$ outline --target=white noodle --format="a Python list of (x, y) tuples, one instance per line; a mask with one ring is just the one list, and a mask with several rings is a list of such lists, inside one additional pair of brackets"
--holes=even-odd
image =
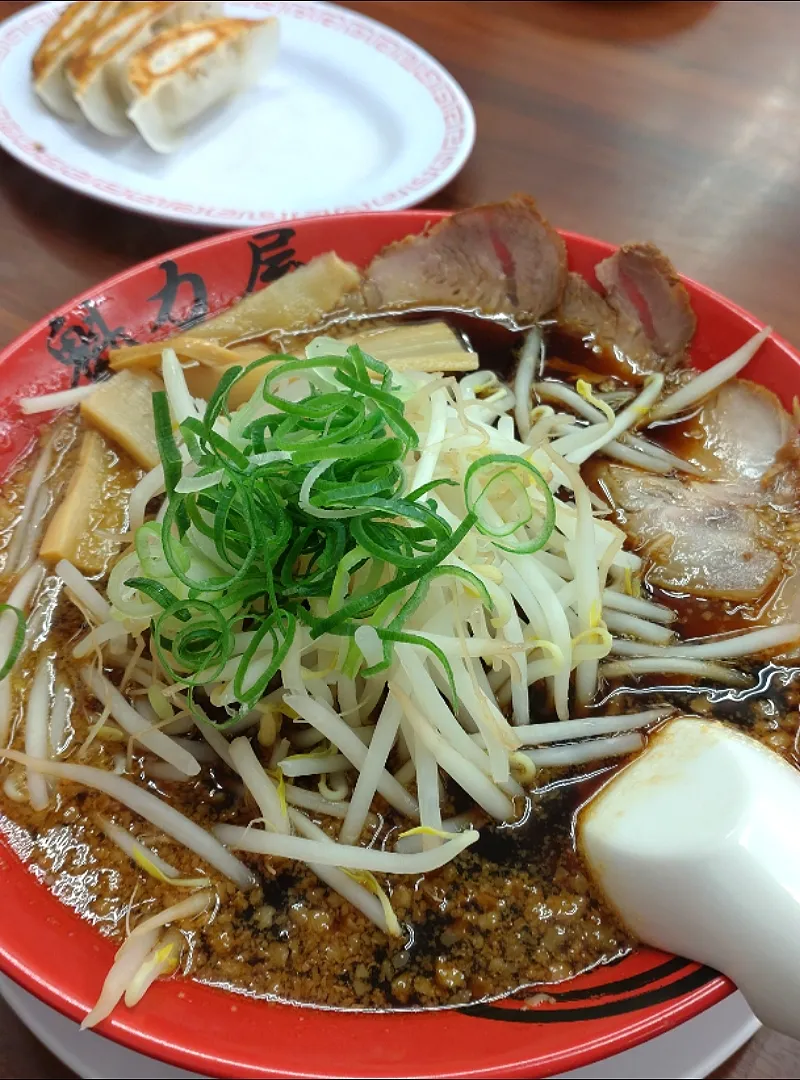
[(30, 415), (73, 407), (92, 395), (98, 389), (101, 384), (97, 383), (31, 397), (24, 397), (19, 399), (18, 403), (23, 414)]
[(433, 477), (442, 447), (446, 432), (448, 405), (447, 391), (442, 388), (435, 391), (431, 397), (430, 406), (430, 418), (424, 447), (420, 447), (420, 454), (410, 487), (413, 490), (429, 482)]
[(70, 716), (74, 702), (72, 695), (67, 685), (56, 676), (54, 697), (50, 715), (49, 738), (49, 756), (56, 757), (65, 751), (71, 737)]
[(444, 771), (496, 820), (505, 821), (513, 818), (513, 805), (510, 799), (493, 783), (489, 777), (456, 751), (432, 726), (406, 693), (394, 684), (390, 684), (391, 691), (401, 705), (404, 715), (412, 725), (415, 737), (422, 740)]
[(90, 1029), (108, 1017), (122, 998), (128, 986), (158, 938), (158, 930), (153, 929), (147, 934), (139, 935), (125, 951), (120, 950), (105, 980), (97, 1003), (81, 1023), (81, 1030)]
[[(487, 747), (488, 760), (482, 756), (476, 758), (474, 754), (464, 753), (465, 757), (489, 776), (507, 794), (512, 796), (523, 794), (511, 778), (508, 755), (509, 750), (517, 748), (519, 741), (514, 729), (504, 717), (497, 704), (496, 697), (479, 663), (474, 662), (469, 667), (459, 664), (453, 668), (456, 687), (463, 712), (467, 713), (482, 736)], [(416, 692), (414, 697), (418, 707), (426, 704)], [(463, 754), (461, 742), (458, 750)]]
[(519, 358), (514, 385), (516, 427), (523, 442), (531, 432), (531, 391), (537, 365), (541, 360), (543, 341), (541, 332), (537, 327), (527, 333)]
[[(49, 754), (50, 688), (52, 673), (51, 663), (48, 657), (44, 657), (37, 667), (28, 697), (25, 718), (25, 753), (32, 758), (47, 758)], [(45, 810), (49, 803), (47, 780), (41, 773), (29, 767), (27, 771), (27, 784), (29, 799), (32, 809), (37, 812)]]
[(277, 741), (274, 745), (269, 762), (269, 769), (275, 769), (282, 765), (289, 753), (291, 746), (288, 738), (284, 737)]
[[(169, 735), (185, 735), (195, 730), (196, 725), (194, 718), (190, 715), (177, 716), (174, 720), (165, 723), (159, 720), (162, 731)], [(142, 702), (140, 698), (138, 706), (139, 710), (142, 711)]]
[(89, 632), (74, 648), (72, 654), (73, 658), (78, 660), (94, 654), (101, 646), (114, 639), (128, 640), (129, 633), (121, 623), (115, 620), (111, 620)]
[(350, 786), (348, 778), (344, 772), (330, 774), (322, 774), (318, 781), (318, 791), (320, 795), (328, 801), (336, 803), (346, 800), (350, 793)]
[[(599, 451), (610, 457), (649, 471), (665, 474), (676, 469), (701, 477), (705, 471), (685, 461), (654, 443), (626, 432), (620, 439), (606, 443)], [(539, 397), (565, 404), (593, 424), (602, 424), (606, 418), (601, 410), (580, 396), (576, 391), (562, 383), (546, 381), (535, 384), (534, 390)]]
[(244, 735), (232, 740), (229, 748), (231, 760), (250, 794), (258, 805), (261, 815), (273, 830), (287, 835), (290, 831), (289, 820), (281, 804), (277, 789), (271, 779), (264, 770), (249, 741)]
[[(351, 727), (358, 724), (358, 697), (355, 682), (352, 678), (339, 677), (336, 682), (337, 702), (340, 715), (348, 718), (345, 722)], [(308, 688), (312, 696), (321, 699), (332, 707), (334, 699), (327, 693), (318, 693), (321, 688), (318, 681), (312, 681)]]
[(628, 446), (621, 442), (614, 442), (602, 448), (600, 452), (613, 459), (643, 470), (665, 475), (673, 471), (675, 467), (668, 462), (654, 456), (646, 454), (638, 449)]
[(199, 765), (195, 757), (162, 731), (153, 728), (150, 722), (144, 718), (102, 674), (92, 667), (84, 666), (81, 670), (81, 675), (86, 685), (94, 695), (109, 711), (111, 715), (128, 734), (135, 736), (137, 741), (148, 750), (188, 776), (198, 775)]
[[(146, 760), (142, 767), (144, 774), (149, 778), (161, 781), (184, 783), (191, 779), (184, 772), (165, 762), (160, 760)], [(122, 773), (126, 770), (123, 768)]]
[(596, 716), (565, 721), (539, 723), (516, 729), (524, 746), (538, 746), (557, 742), (618, 733), (630, 730), (637, 730), (664, 719), (673, 713), (674, 709), (670, 707), (663, 707), (632, 714), (612, 716)]
[[(481, 750), (474, 747), (466, 732), (436, 688), (434, 681), (421, 658), (417, 647), (399, 643), (396, 648), (396, 655), (407, 676), (406, 685), (421, 709), (441, 734), (455, 749), (488, 775), (491, 771), (490, 758)], [(457, 683), (457, 690), (460, 690), (457, 672), (463, 673), (463, 664), (454, 663), (453, 670)], [(494, 742), (498, 742), (495, 734)]]
[(675, 674), (702, 678), (734, 687), (748, 687), (752, 685), (752, 679), (740, 672), (730, 667), (704, 660), (695, 660), (686, 658), (650, 657), (646, 658), (633, 658), (623, 661), (611, 661), (604, 664), (601, 669), (601, 675), (607, 678), (625, 677), (646, 674), (666, 675)]
[(43, 485), (36, 498), (32, 510), (30, 519), (25, 530), (24, 541), (17, 560), (15, 571), (20, 572), (26, 569), (32, 562), (39, 549), (39, 543), (45, 520), (50, 509), (51, 495), (49, 488)]
[(152, 930), (157, 930), (176, 922), (196, 917), (204, 912), (213, 903), (216, 893), (211, 889), (203, 889), (180, 901), (150, 916), (135, 926), (121, 947), (120, 952), (126, 951), (137, 938), (148, 935)]
[(466, 830), (433, 850), (410, 854), (331, 843), (228, 825), (217, 825), (214, 830), (216, 836), (230, 848), (254, 853), (299, 860), (307, 863), (380, 873), (415, 874), (427, 873), (444, 865), (480, 838), (476, 830)]
[(253, 886), (255, 880), (248, 868), (232, 855), (212, 836), (194, 822), (151, 793), (123, 778), (100, 768), (53, 761), (36, 760), (12, 750), (6, 750), (0, 755), (47, 775), (103, 792), (123, 804), (212, 865), (241, 888)]
[(634, 435), (629, 432), (623, 438), (624, 444), (629, 446), (635, 450), (639, 450), (647, 458), (662, 462), (677, 471), (682, 471), (698, 477), (706, 477), (706, 471), (669, 451), (663, 447), (644, 438)]
[[(28, 609), (31, 599), (41, 584), (45, 571), (41, 563), (36, 562), (26, 571), (13, 588), (7, 602), (11, 606), (24, 612)], [(11, 723), (12, 695), (11, 676), (13, 668), (0, 683), (0, 746), (7, 744)], [(11, 651), (17, 627), (17, 618), (12, 611), (4, 611), (0, 616), (0, 663), (5, 662)]]
[[(341, 718), (330, 708), (306, 695), (294, 694), (287, 694), (284, 699), (286, 704), (305, 720), (323, 733), (359, 770), (363, 767), (368, 750)], [(418, 819), (418, 807), (416, 801), (386, 770), (382, 770), (377, 788), (381, 795), (396, 809), (407, 816)]]
[(161, 368), (171, 412), (174, 420), (178, 424), (189, 418), (200, 419), (200, 414), (188, 389), (183, 371), (174, 349), (168, 347), (162, 350), (162, 361)]
[(18, 568), (18, 560), (27, 535), (27, 528), (34, 511), (35, 505), (41, 489), (53, 463), (53, 445), (51, 437), (42, 449), (31, 475), (23, 500), (19, 519), (16, 523), (6, 554), (3, 576), (9, 578)]
[(354, 639), (368, 666), (377, 665), (383, 661), (383, 646), (377, 631), (372, 625), (365, 624), (357, 627), (354, 634)]
[(339, 841), (344, 844), (352, 844), (356, 843), (365, 825), (381, 774), (384, 772), (389, 753), (396, 740), (401, 716), (401, 707), (390, 693), (381, 711), (358, 778), (350, 802), (339, 836)]
[[(559, 651), (562, 658), (562, 664), (553, 676), (554, 701), (557, 717), (566, 720), (569, 716), (569, 694), (572, 648), (572, 637), (568, 621), (564, 610), (551, 586), (546, 581), (535, 559), (517, 555), (508, 555), (509, 560), (532, 589), (542, 607), (548, 626), (550, 639)], [(529, 686), (532, 679), (528, 675), (527, 680)]]
[(800, 624), (783, 624), (701, 642), (682, 643), (664, 647), (652, 646), (624, 640), (614, 640), (612, 650), (616, 655), (654, 657), (683, 657), (710, 660), (726, 660), (779, 650), (782, 646), (788, 646), (800, 642)]
[(3, 783), (3, 791), (6, 796), (13, 801), (21, 804), (28, 802), (27, 787), (25, 782), (26, 771), (23, 769), (14, 769), (8, 773)]
[(66, 587), (95, 620), (98, 624), (109, 623), (112, 619), (112, 610), (110, 604), (77, 568), (67, 560), (63, 559), (56, 564), (55, 574), (59, 577)]
[(664, 375), (654, 374), (647, 377), (644, 388), (638, 397), (617, 414), (613, 423), (604, 422), (575, 435), (569, 435), (552, 444), (552, 449), (571, 462), (579, 465), (619, 436), (642, 421), (649, 413), (653, 405), (660, 395), (664, 380)]
[(194, 724), (202, 736), (217, 755), (232, 771), (237, 771), (233, 763), (230, 753), (230, 745), (227, 739), (223, 735), (212, 723), (199, 720), (195, 720)]
[(175, 879), (180, 877), (179, 871), (160, 857), (155, 851), (145, 845), (130, 833), (127, 829), (120, 827), (104, 816), (98, 815), (96, 819), (97, 823), (105, 834), (130, 858), (138, 865), (149, 862), (166, 878)]
[[(417, 835), (402, 836), (397, 839), (394, 846), (394, 851), (402, 853), (415, 853), (424, 850), (423, 844), (424, 836)], [(473, 815), (467, 814), (461, 814), (448, 819), (443, 820), (440, 827), (442, 831), (455, 834), (472, 827), (471, 822)]]
[[(576, 504), (577, 518), (574, 538), (567, 544), (567, 555), (573, 568), (577, 595), (577, 605), (581, 631), (590, 631), (598, 625), (602, 615), (601, 590), (605, 583), (600, 581), (595, 549), (594, 523), (588, 489), (580, 476), (578, 469), (551, 451), (556, 462), (568, 478), (573, 489)], [(575, 680), (575, 699), (579, 706), (586, 706), (593, 697), (597, 688), (597, 674), (598, 666), (596, 658), (587, 658), (576, 667)]]
[(350, 785), (347, 775), (343, 772), (329, 774), (321, 774), (317, 784), (318, 793), (329, 802), (336, 803), (346, 800), (350, 793)]
[(287, 783), (284, 787), (284, 793), (288, 804), (308, 810), (321, 815), (344, 819), (350, 807), (350, 802), (346, 801), (332, 802), (316, 792)]
[(365, 746), (369, 747), (372, 737), (373, 737), (376, 725), (374, 724), (366, 724), (364, 725), (358, 725), (351, 728), (354, 734), (364, 742)]
[(145, 520), (146, 509), (150, 500), (163, 493), (165, 489), (163, 466), (158, 465), (145, 475), (137, 484), (132, 491), (129, 502), (129, 518), (131, 531), (138, 529)]
[(607, 420), (602, 411), (581, 396), (573, 389), (562, 382), (545, 380), (534, 384), (532, 389), (539, 398), (567, 405), (580, 416), (594, 424), (601, 423)]
[[(346, 899), (387, 934), (391, 932), (380, 900), (338, 867), (313, 862), (308, 864), (310, 869), (324, 882)], [(290, 818), (296, 830), (308, 840), (338, 846), (326, 833), (315, 825), (304, 815), (290, 810)]]
[(414, 761), (409, 757), (393, 775), (398, 782), (405, 786), (413, 781), (415, 773)]
[(584, 764), (606, 758), (627, 755), (640, 750), (644, 744), (642, 736), (637, 733), (630, 733), (611, 737), (585, 740), (581, 743), (569, 744), (525, 752), (523, 756), (528, 757), (537, 769), (549, 767), (563, 767)]
[[(566, 550), (566, 544), (574, 538), (577, 526), (577, 511), (575, 505), (556, 500), (556, 529), (551, 536), (547, 546), (552, 550)], [(597, 553), (597, 562), (613, 540), (621, 535), (625, 539), (624, 533), (614, 525), (600, 519), (593, 519), (594, 542)], [(623, 569), (628, 569), (634, 572), (641, 570), (643, 563), (641, 558), (634, 552), (621, 550), (615, 555), (612, 565)]]
[(666, 625), (675, 621), (677, 617), (676, 613), (667, 607), (642, 598), (636, 597), (610, 589), (605, 589), (602, 596), (604, 608), (610, 608), (633, 615), (646, 620)]
[(607, 609), (604, 613), (604, 621), (608, 629), (615, 633), (627, 634), (641, 641), (663, 646), (668, 645), (676, 639), (676, 634), (666, 626), (660, 625), (627, 613)]
[(184, 936), (176, 929), (170, 929), (157, 940), (136, 972), (125, 991), (124, 1000), (126, 1007), (131, 1008), (139, 1003), (153, 983), (162, 975), (172, 973), (176, 968), (184, 942)]
[(350, 760), (346, 755), (333, 753), (324, 755), (307, 755), (300, 757), (287, 757), (275, 762), (276, 767), (279, 764), (285, 776), (295, 778), (347, 771), (353, 767)]
[[(187, 738), (178, 733), (172, 732), (171, 737), (173, 742), (178, 746), (186, 750), (198, 763), (208, 765), (218, 764), (219, 756), (208, 742)], [(150, 710), (146, 702), (141, 702), (137, 708), (149, 718)], [(153, 710), (152, 724), (161, 723)]]
[[(415, 734), (409, 744), (415, 768), (415, 774), (421, 826), (439, 831), (441, 825), (441, 810), (437, 761), (427, 741)], [(442, 838), (426, 835), (423, 839), (423, 851), (440, 845)]]
[(772, 327), (766, 327), (755, 335), (731, 355), (695, 377), (670, 396), (666, 397), (650, 414), (650, 422), (663, 420), (676, 415), (699, 402), (730, 379), (737, 375), (751, 360), (772, 332)]

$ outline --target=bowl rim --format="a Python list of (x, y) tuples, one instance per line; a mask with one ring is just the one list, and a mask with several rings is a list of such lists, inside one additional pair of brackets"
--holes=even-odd
[[(647, 1016), (619, 1033), (593, 1038), (589, 1035), (570, 1049), (536, 1058), (537, 1068), (573, 1069), (622, 1051), (674, 1027), (724, 999), (736, 989), (722, 974), (710, 973), (704, 982), (697, 982), (656, 1016)], [(166, 258), (177, 260), (196, 254), (212, 252), (263, 231), (263, 224), (201, 238), (133, 265), (87, 289), (49, 313), (0, 350), (0, 367), (46, 332), (52, 321), (158, 268)], [(236, 1061), (179, 1040), (169, 1043), (145, 1031), (135, 1023), (135, 1011), (121, 1019), (113, 1017), (97, 1030), (131, 1049), (180, 1067), (210, 1071), (210, 1075), (234, 1075), (220, 1070), (236, 1069), (239, 1076), (327, 1076), (319, 1072), (301, 1073), (270, 1069), (256, 1073)], [(74, 1021), (83, 1018), (82, 1004), (72, 996), (69, 988), (22, 962), (0, 930), (0, 969), (27, 990)], [(314, 216), (288, 222), (294, 230), (312, 229), (325, 223), (330, 228), (363, 227), (373, 220), (392, 218), (412, 233), (451, 215), (452, 211), (411, 209)], [(494, 1066), (482, 1064), (460, 1072), (430, 1073), (442, 1077), (529, 1077), (531, 1060), (519, 1058)], [(723, 308), (756, 331), (765, 324), (739, 305), (689, 277), (680, 275), (682, 281), (717, 308)], [(610, 253), (616, 246), (573, 231), (557, 230), (569, 246)], [(800, 353), (774, 331), (770, 340), (800, 368)], [(485, 1007), (469, 1008), (475, 1015), (511, 1011), (494, 1002)], [(449, 1011), (427, 1012), (430, 1017), (443, 1016)], [(402, 1072), (387, 1072), (387, 1076), (408, 1075)]]

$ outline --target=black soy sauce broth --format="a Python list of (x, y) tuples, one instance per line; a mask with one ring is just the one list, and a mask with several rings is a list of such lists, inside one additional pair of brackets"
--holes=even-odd
[[(781, 727), (769, 718), (794, 710), (793, 672), (774, 669), (763, 690), (759, 681), (753, 693), (686, 687), (681, 676), (645, 677), (632, 686), (619, 682), (605, 688), (604, 696), (585, 710), (587, 715), (605, 712), (629, 712), (659, 704), (673, 704), (690, 712), (711, 709), (711, 713), (758, 730), (765, 737)], [(544, 325), (545, 363), (536, 380), (555, 379), (574, 386), (580, 378), (591, 384), (595, 390), (627, 392), (632, 396), (640, 391), (645, 375), (622, 355), (599, 345), (593, 338), (576, 335), (553, 323)], [(500, 378), (512, 385), (526, 331), (512, 331), (498, 322), (455, 310), (411, 310), (392, 321), (418, 321), (434, 317), (443, 319), (461, 333), (480, 357), (482, 368), (495, 370)], [(762, 605), (735, 604), (664, 590), (644, 579), (645, 595), (677, 611), (676, 628), (684, 638), (704, 637), (710, 633), (748, 629), (758, 618)], [(564, 781), (564, 790), (570, 792), (569, 805), (560, 797), (557, 812), (551, 813), (553, 829), (560, 831), (567, 821), (573, 836), (578, 813), (615, 765), (611, 764), (597, 774), (574, 772)], [(648, 430), (648, 438), (679, 456), (686, 457), (703, 442), (703, 433), (696, 419), (668, 421)], [(542, 720), (554, 719), (552, 704), (536, 694), (531, 711)], [(584, 477), (598, 496), (607, 501), (608, 493), (600, 485), (591, 466), (584, 467)], [(526, 848), (528, 827), (525, 823), (515, 832), (521, 848)], [(774, 748), (789, 752), (784, 740), (776, 740)], [(490, 826), (486, 832), (488, 845), (496, 831)], [(361, 323), (357, 316), (350, 329)]]
[[(482, 828), (481, 844), (441, 870), (415, 879), (382, 878), (405, 934), (401, 940), (388, 938), (299, 864), (278, 860), (271, 868), (251, 859), (260, 882), (246, 894), (233, 891), (213, 873), (211, 882), (224, 898), (208, 923), (192, 929), (187, 974), (235, 992), (333, 1008), (389, 1009), (450, 1007), (500, 997), (527, 987), (549, 986), (624, 955), (634, 944), (586, 879), (573, 843), (575, 812), (614, 766), (600, 763), (587, 770), (544, 774), (540, 790), (518, 808), (521, 819), (513, 826), (484, 828), (484, 815), (474, 818)], [(153, 843), (152, 830), (105, 795), (64, 784), (46, 811), (38, 813), (6, 796), (0, 783), (0, 830), (59, 898), (111, 936), (122, 937), (129, 904), (137, 914), (175, 903), (175, 891), (146, 877), (101, 833), (97, 816), (102, 814)], [(199, 777), (188, 784), (149, 779), (143, 759), (134, 759), (138, 781), (206, 829), (219, 822), (245, 824), (254, 816), (235, 777), (222, 766), (204, 766)], [(59, 667), (77, 697), (75, 747), (82, 743), (97, 712), (81, 687), (80, 674), (65, 661), (85, 629), (78, 611), (61, 596), (53, 615), (53, 628), (43, 648), (65, 660)], [(206, 872), (190, 853), (155, 836), (155, 846), (187, 878)], [(488, 326), (495, 347), (481, 343), (497, 368), (512, 371), (514, 338)], [(375, 842), (383, 843), (408, 824), (393, 820), (386, 806)], [(0, 495), (14, 505), (27, 480), (28, 465)], [(96, 741), (85, 762), (109, 768), (109, 752)], [(445, 812), (474, 811), (461, 792), (454, 790)], [(20, 674), (15, 693), (28, 692), (38, 653)], [(21, 732), (15, 729), (15, 748), (22, 749)], [(120, 672), (107, 672), (117, 682)]]
[[(709, 686), (691, 686), (683, 676), (642, 677), (634, 684), (615, 682), (605, 686), (599, 699), (586, 710), (587, 715), (636, 711), (664, 704), (683, 711), (715, 717), (749, 731), (781, 754), (795, 766), (800, 766), (796, 713), (800, 702), (797, 669), (773, 664), (741, 664), (753, 676), (753, 689), (739, 690)], [(580, 377), (606, 391), (629, 389), (638, 393), (643, 379), (642, 374), (621, 357), (599, 347), (593, 340), (578, 337), (553, 326), (546, 333), (546, 360), (541, 376), (574, 384)], [(645, 574), (643, 585), (646, 596), (673, 609), (678, 616), (673, 627), (686, 639), (752, 628), (773, 596), (769, 594), (754, 604), (728, 602), (665, 590), (649, 582)], [(689, 459), (704, 446), (705, 434), (697, 413), (689, 418), (664, 422), (648, 430), (647, 437), (670, 452)], [(596, 789), (589, 781), (577, 783), (574, 819)], [(608, 494), (591, 467), (584, 467), (584, 477), (595, 493), (608, 502)], [(549, 703), (537, 701), (538, 708), (546, 714)]]
[[(546, 334), (547, 353), (542, 379), (555, 379), (574, 385), (580, 378), (605, 391), (630, 391), (632, 395), (640, 391), (643, 375), (622, 357), (600, 347), (591, 338), (580, 338), (554, 326)], [(664, 604), (677, 612), (678, 619), (676, 624), (684, 638), (704, 637), (711, 633), (729, 632), (746, 629), (756, 622), (769, 596), (754, 605), (720, 601), (662, 589), (648, 581), (646, 575), (643, 584), (647, 595), (656, 602)], [(693, 450), (699, 450), (704, 445), (704, 432), (696, 416), (663, 422), (647, 430), (647, 438), (677, 456), (691, 459)], [(584, 478), (595, 493), (606, 502), (610, 502), (608, 490), (598, 481), (596, 467), (588, 463), (583, 469)]]
[[(296, 864), (282, 861), (251, 893), (228, 898), (213, 921), (193, 935), (191, 975), (237, 992), (338, 1008), (393, 1009), (463, 1005), (533, 986), (545, 987), (626, 954), (634, 943), (587, 881), (574, 840), (578, 812), (621, 763), (615, 761), (540, 773), (538, 788), (524, 803), (519, 821), (509, 826), (482, 826), (480, 843), (443, 870), (414, 881), (383, 880), (405, 932), (404, 941), (389, 940)], [(0, 829), (16, 834), (19, 853), (42, 867), (47, 883), (85, 916), (118, 934), (135, 885), (143, 903), (172, 904), (175, 896), (143, 879), (92, 824), (94, 812), (106, 813), (128, 828), (136, 821), (104, 797), (67, 789), (47, 815), (34, 815), (0, 797)], [(790, 673), (771, 667), (761, 672), (757, 690), (746, 693), (681, 686), (678, 679), (659, 687), (609, 685), (589, 713), (628, 712), (664, 703), (745, 726), (793, 761), (797, 694)], [(642, 379), (613, 356), (552, 327), (547, 328), (547, 363), (541, 375), (573, 382), (581, 377), (604, 388), (635, 389)], [(159, 784), (157, 790), (182, 811), (207, 827), (217, 821), (246, 822), (253, 812), (242, 804), (236, 781), (222, 767), (188, 785)], [(435, 313), (466, 334), (483, 363), (511, 383), (522, 336), (474, 318)], [(77, 632), (66, 617), (56, 628), (53, 642), (67, 655)], [(694, 625), (686, 598), (670, 596), (665, 601), (678, 608), (684, 634)], [(551, 704), (538, 693), (531, 698), (534, 718), (552, 720)], [(163, 852), (188, 876), (198, 873), (192, 856)], [(473, 809), (456, 789), (449, 810), (454, 813)], [(387, 814), (380, 829), (387, 840), (400, 826)]]
[[(506, 993), (531, 985), (545, 987), (602, 963), (612, 962), (626, 954), (635, 943), (605, 906), (584, 873), (576, 842), (576, 825), (581, 810), (622, 763), (619, 759), (571, 769), (543, 771), (516, 824), (481, 826), (481, 838), (473, 848), (451, 864), (452, 876), (433, 874), (415, 884), (413, 902), (405, 908), (398, 889), (391, 896), (410, 934), (405, 963), (388, 982), (381, 965), (369, 964), (369, 1004), (391, 1008), (456, 1004)], [(604, 686), (600, 699), (585, 711), (590, 714), (631, 712), (661, 704), (713, 716), (749, 730), (794, 761), (794, 724), (790, 718), (800, 702), (791, 672), (770, 666), (760, 673), (755, 690), (747, 692), (689, 686), (680, 678), (642, 680), (634, 686), (619, 682)], [(574, 383), (582, 378), (598, 389), (638, 392), (644, 377), (621, 357), (552, 325), (545, 327), (546, 363), (537, 377)], [(524, 334), (462, 312), (425, 310), (405, 313), (399, 321), (441, 318), (462, 334), (481, 358), (481, 367), (493, 370), (506, 382), (512, 383)], [(679, 631), (686, 637), (706, 635), (710, 625), (733, 629), (749, 617), (745, 610), (663, 592), (645, 584), (646, 592), (677, 610)], [(500, 956), (487, 954), (489, 936), (503, 943), (502, 958), (509, 960), (520, 946), (550, 970), (531, 981), (518, 966), (503, 988), (486, 971)], [(551, 933), (563, 908), (584, 902), (588, 913), (568, 930), (579, 944), (560, 960)], [(477, 910), (479, 920), (502, 912), (501, 922), (487, 932), (483, 948), (465, 927)], [(655, 438), (674, 452), (688, 435), (681, 424), (663, 425)], [(554, 719), (551, 703), (541, 693), (532, 693), (532, 715), (542, 721)], [(441, 974), (461, 970), (467, 974), (463, 987), (445, 989)], [(289, 877), (281, 879), (282, 896), (294, 904), (302, 893)], [(462, 792), (452, 792), (453, 813), (472, 809)], [(348, 333), (373, 321), (354, 318), (341, 330)], [(539, 900), (526, 907), (520, 897), (520, 887)], [(464, 934), (456, 945), (446, 945), (447, 934)], [(308, 1000), (308, 993), (298, 986), (294, 999)]]

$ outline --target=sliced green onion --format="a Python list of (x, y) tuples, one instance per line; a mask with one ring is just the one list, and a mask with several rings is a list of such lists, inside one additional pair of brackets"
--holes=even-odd
[[(509, 454), (493, 453), (484, 456), (471, 464), (467, 470), (464, 482), (465, 499), (467, 507), (475, 516), (476, 526), (480, 532), (494, 540), (497, 548), (521, 554), (532, 553), (541, 549), (548, 541), (555, 525), (555, 506), (552, 494), (547, 483), (539, 470), (523, 457)], [(480, 511), (481, 504), (485, 499), (488, 503), (492, 486), (504, 476), (514, 476), (515, 482), (520, 480), (513, 474), (513, 469), (523, 470), (531, 476), (544, 500), (545, 506), (542, 524), (536, 536), (530, 540), (512, 544), (498, 542), (525, 525), (531, 520), (534, 510), (529, 497), (522, 489), (528, 504), (528, 509), (520, 519), (497, 526), (492, 524)], [(490, 466), (500, 464), (513, 467), (494, 472), (485, 482), (477, 495), (474, 490), (480, 472)]]
[(1, 603), (0, 608), (0, 614), (7, 611), (13, 613), (17, 621), (9, 652), (0, 668), (0, 682), (8, 675), (15, 665), (24, 644), (26, 631), (26, 618), (22, 610), (7, 603)]
[[(408, 636), (404, 625), (422, 603), (434, 578), (447, 573), (468, 583), (487, 608), (492, 604), (480, 578), (462, 569), (442, 565), (484, 515), (480, 504), (452, 527), (426, 494), (455, 481), (435, 479), (405, 494), (405, 458), (419, 443), (389, 368), (352, 345), (343, 356), (321, 356), (310, 360), (271, 357), (226, 371), (202, 414), (184, 417), (179, 429), (191, 461), (185, 472), (165, 393), (154, 397), (157, 442), (164, 468), (167, 505), (160, 522), (150, 522), (136, 530), (135, 549), (114, 568), (114, 595), (130, 614), (152, 618), (153, 648), (169, 678), (187, 688), (190, 709), (205, 717), (197, 698), (201, 691), (214, 689), (213, 701), (228, 702), (234, 718), (263, 697), (290, 652), (298, 622), (309, 627), (313, 640), (328, 632), (351, 638), (360, 624), (375, 627), (383, 657), (362, 672), (367, 675), (390, 664), (394, 643), (410, 641), (433, 651), (454, 690), (453, 673), (443, 652), (418, 635)], [(275, 359), (250, 403), (235, 412), (229, 406), (231, 389), (251, 371)], [(366, 660), (353, 641), (342, 654), (343, 674), (354, 678)], [(286, 379), (307, 381), (309, 391), (292, 401), (277, 391)], [(513, 457), (505, 470), (520, 490), (519, 504), (531, 506)], [(242, 655), (234, 654), (234, 641), (246, 633)], [(135, 603), (125, 590), (141, 594)]]

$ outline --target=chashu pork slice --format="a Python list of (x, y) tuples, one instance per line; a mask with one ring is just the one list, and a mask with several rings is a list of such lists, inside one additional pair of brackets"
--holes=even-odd
[(425, 232), (390, 245), (375, 257), (365, 273), (362, 289), (365, 306), (372, 311), (422, 306), (441, 306), (513, 316), (522, 321), (539, 319), (559, 305), (567, 280), (566, 251), (563, 240), (541, 215), (532, 199), (519, 195), (502, 202), (459, 211)]
[(649, 560), (648, 581), (667, 590), (741, 602), (754, 602), (774, 587), (782, 572), (782, 561), (770, 543), (770, 533), (762, 524), (757, 509), (738, 498), (736, 490), (724, 483), (684, 482), (677, 479), (646, 473), (636, 469), (609, 465), (603, 469), (600, 478), (616, 507), (620, 524)]
[(640, 331), (650, 344), (654, 355), (660, 359), (659, 369), (668, 370), (680, 364), (695, 333), (696, 321), (688, 293), (671, 262), (657, 247), (649, 243), (627, 243), (595, 267), (595, 274), (605, 292), (608, 303), (626, 324)]
[(584, 339), (617, 356), (619, 360), (629, 363), (636, 372), (648, 372), (661, 370), (663, 363), (641, 326), (635, 324), (610, 306), (607, 300), (578, 273), (570, 271), (561, 303), (555, 314), (558, 325), (570, 334)]
[(570, 272), (560, 305), (554, 314), (559, 325), (568, 332), (592, 342), (626, 362), (638, 373), (669, 371), (682, 363), (695, 329), (695, 319), (688, 294), (669, 259), (652, 244), (625, 244), (594, 269), (604, 292), (599, 291), (578, 273)]
[(750, 490), (767, 498), (774, 481), (778, 480), (782, 462), (788, 469), (790, 462), (785, 452), (795, 433), (795, 425), (775, 394), (763, 387), (744, 379), (733, 379), (722, 386), (715, 396), (705, 403), (697, 420), (701, 439), (691, 450), (691, 458), (715, 477), (731, 482), (743, 491)]

